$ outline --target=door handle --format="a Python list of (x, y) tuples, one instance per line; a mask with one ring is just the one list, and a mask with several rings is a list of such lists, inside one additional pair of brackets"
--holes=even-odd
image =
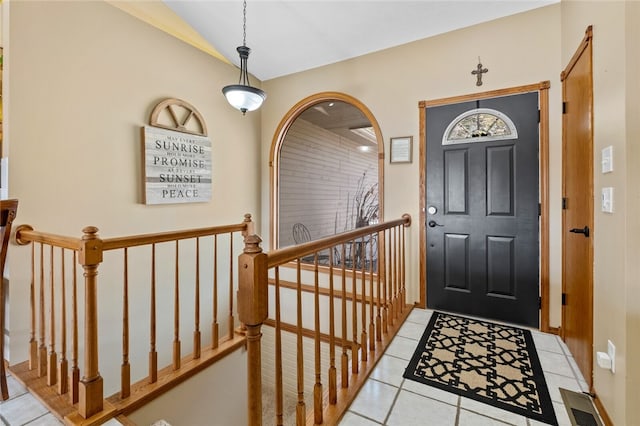
[(439, 224), (435, 221), (434, 220), (430, 220), (428, 223), (428, 226), (432, 228), (438, 226), (445, 226)]
[(590, 231), (588, 226), (583, 227), (585, 228), (574, 228), (569, 231), (569, 232), (578, 234), (582, 234), (586, 237), (588, 238), (590, 234)]

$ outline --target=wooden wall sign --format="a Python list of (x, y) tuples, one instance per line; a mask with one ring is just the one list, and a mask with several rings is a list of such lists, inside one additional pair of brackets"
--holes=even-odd
[(156, 106), (151, 114), (150, 125), (143, 127), (142, 134), (144, 185), (144, 204), (163, 204), (201, 202), (210, 201), (212, 176), (211, 143), (207, 136), (205, 123), (199, 112), (192, 105), (177, 99), (167, 99)]

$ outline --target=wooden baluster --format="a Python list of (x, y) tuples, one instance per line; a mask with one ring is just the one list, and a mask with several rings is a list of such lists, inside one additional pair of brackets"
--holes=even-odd
[(239, 286), (238, 293), (238, 309), (239, 319), (247, 328), (247, 337), (248, 405), (248, 424), (255, 426), (261, 426), (262, 422), (261, 343), (261, 327), (268, 314), (268, 289), (267, 256), (260, 247), (260, 238), (254, 235), (248, 235), (245, 239), (245, 248), (239, 258), (238, 269)]
[(375, 348), (375, 338), (374, 315), (374, 285), (373, 262), (373, 248), (374, 238), (373, 234), (370, 234), (369, 255), (370, 260), (369, 269), (369, 279), (370, 283), (369, 290), (370, 295), (369, 312), (369, 350), (374, 352)]
[(384, 253), (384, 265), (383, 269), (380, 274), (383, 278), (382, 289), (383, 293), (382, 310), (382, 332), (387, 335), (388, 331), (388, 280), (387, 273), (388, 269), (387, 264), (389, 256), (387, 254), (387, 247), (388, 243), (387, 232), (385, 229), (383, 232), (384, 239), (384, 243), (382, 249)]
[(368, 359), (367, 341), (368, 343), (367, 334), (367, 312), (366, 300), (367, 302), (366, 293), (366, 253), (365, 236), (361, 236), (360, 259), (361, 263), (360, 267), (361, 277), (361, 320), (362, 326), (360, 343), (361, 341), (361, 360), (366, 363)]
[(123, 286), (123, 323), (122, 327), (123, 331), (122, 352), (121, 379), (121, 385), (120, 398), (124, 399), (130, 396), (130, 374), (129, 351), (129, 305), (128, 282), (128, 247), (124, 247)]
[(275, 272), (275, 369), (276, 381), (275, 385), (276, 401), (276, 426), (283, 426), (283, 381), (282, 358), (281, 320), (280, 289), (279, 267), (275, 267)]
[(358, 354), (357, 329), (358, 325), (357, 310), (357, 287), (356, 262), (355, 239), (351, 243), (352, 263), (351, 274), (352, 272), (352, 338), (353, 340), (351, 349), (352, 349), (352, 367), (351, 374), (357, 374), (359, 370), (358, 359), (359, 359)]
[(42, 243), (40, 243), (40, 284), (39, 307), (39, 313), (40, 325), (39, 330), (40, 334), (39, 338), (38, 365), (38, 377), (44, 377), (47, 373), (47, 353), (45, 343), (45, 291), (44, 268), (44, 247)]
[(377, 289), (376, 296), (377, 294), (376, 309), (376, 340), (381, 343), (382, 337), (382, 320), (381, 307), (382, 303), (381, 274), (383, 270), (381, 266), (381, 262), (383, 258), (380, 253), (380, 245), (385, 241), (381, 238), (380, 231), (376, 234), (378, 241), (376, 247), (377, 265), (376, 263), (377, 273), (376, 283), (377, 285)]
[(80, 372), (78, 364), (78, 314), (77, 291), (77, 264), (78, 262), (76, 250), (73, 253), (73, 281), (72, 304), (72, 359), (70, 395), (70, 402), (75, 405), (79, 399), (79, 388)]
[(334, 303), (335, 299), (334, 288), (334, 257), (333, 255), (334, 247), (332, 247), (329, 252), (329, 336), (329, 348), (330, 364), (328, 372), (329, 388), (329, 404), (337, 404), (337, 373), (335, 363), (335, 311)]
[(400, 318), (400, 283), (398, 280), (398, 266), (400, 262), (398, 258), (398, 228), (396, 225), (393, 229), (393, 298), (395, 318), (396, 319)]
[(31, 324), (29, 346), (29, 369), (32, 370), (38, 367), (38, 362), (37, 343), (36, 336), (36, 314), (37, 310), (35, 292), (35, 278), (36, 274), (35, 265), (35, 243), (31, 243), (31, 271), (30, 294)]
[(149, 364), (149, 379), (150, 383), (155, 383), (157, 380), (158, 366), (157, 360), (156, 339), (156, 245), (152, 243), (151, 270), (151, 284), (150, 307), (150, 341)]
[(174, 293), (174, 330), (173, 353), (173, 371), (180, 369), (181, 363), (181, 351), (180, 332), (179, 327), (180, 323), (179, 319), (180, 311), (179, 307), (180, 303), (179, 294), (179, 241), (175, 240), (175, 270)]
[(98, 318), (97, 283), (98, 266), (102, 261), (103, 256), (102, 247), (102, 242), (97, 235), (98, 229), (94, 227), (85, 227), (83, 231), (82, 246), (79, 259), (84, 269), (85, 284), (84, 347), (84, 374), (79, 385), (79, 395), (78, 412), (84, 419), (88, 418), (103, 410), (103, 380), (99, 373), (98, 334)]
[(50, 331), (49, 335), (50, 339), (49, 344), (49, 350), (47, 368), (47, 382), (48, 386), (53, 386), (57, 384), (57, 355), (55, 351), (55, 306), (54, 265), (54, 250), (53, 246), (50, 246), (50, 263), (49, 267), (50, 289)]
[(297, 390), (298, 400), (296, 408), (296, 425), (299, 426), (304, 425), (306, 421), (306, 407), (304, 397), (304, 362), (303, 339), (302, 332), (303, 328), (302, 313), (302, 301), (301, 278), (301, 261), (299, 257), (297, 260), (297, 339)]
[(232, 339), (234, 335), (234, 316), (233, 312), (234, 304), (233, 276), (233, 231), (230, 235), (229, 265), (229, 308), (228, 331), (228, 335), (229, 339)]
[(345, 243), (342, 243), (341, 248), (341, 272), (342, 292), (342, 296), (341, 300), (342, 308), (341, 326), (342, 332), (342, 345), (341, 368), (341, 388), (348, 388), (349, 384), (349, 376), (348, 361), (347, 344), (348, 340), (347, 329), (347, 299), (346, 276), (346, 248)]
[(68, 376), (68, 362), (66, 356), (66, 334), (67, 323), (66, 316), (66, 289), (65, 266), (65, 251), (62, 247), (60, 250), (61, 254), (61, 355), (58, 367), (58, 376), (59, 380), (58, 385), (58, 393), (62, 395), (68, 392), (69, 387)]
[(404, 276), (404, 227), (399, 224), (398, 229), (398, 288), (400, 295), (398, 298), (398, 304), (400, 307), (400, 313), (404, 312), (405, 306), (405, 299)]
[(402, 259), (403, 281), (403, 291), (404, 295), (403, 303), (406, 304), (407, 302), (406, 279), (406, 228), (410, 226), (410, 216), (407, 214), (402, 217), (409, 216), (409, 222), (403, 226), (403, 254)]
[(314, 414), (315, 424), (323, 424), (323, 387), (321, 379), (321, 352), (320, 329), (319, 275), (318, 268), (318, 254), (316, 251), (314, 258), (314, 316), (315, 322), (314, 326), (315, 330), (314, 342), (315, 356), (315, 374), (314, 397)]
[(389, 264), (387, 276), (388, 276), (388, 326), (394, 326), (396, 316), (395, 315), (394, 294), (393, 271), (393, 238), (392, 229), (389, 229), (389, 241), (388, 245), (389, 251)]
[(199, 359), (201, 355), (201, 343), (200, 320), (200, 261), (199, 263), (200, 251), (199, 238), (196, 238), (196, 259), (195, 296), (195, 311), (194, 309), (195, 321), (194, 339), (193, 348), (193, 359)]
[(213, 268), (213, 311), (212, 334), (212, 348), (214, 349), (219, 346), (219, 335), (218, 312), (218, 268), (217, 245), (217, 233), (214, 237)]

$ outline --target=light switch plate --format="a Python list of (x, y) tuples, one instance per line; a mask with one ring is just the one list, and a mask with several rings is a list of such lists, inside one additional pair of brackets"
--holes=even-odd
[(613, 213), (613, 205), (614, 201), (613, 188), (611, 187), (605, 187), (603, 188), (602, 189), (602, 206), (601, 208), (602, 212), (611, 213)]
[(609, 173), (613, 171), (613, 149), (611, 145), (607, 147), (602, 149), (602, 153), (601, 162), (602, 173)]

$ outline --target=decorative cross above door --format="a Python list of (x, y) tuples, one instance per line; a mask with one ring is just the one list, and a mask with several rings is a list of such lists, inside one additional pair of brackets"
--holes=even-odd
[(482, 74), (484, 73), (488, 73), (489, 70), (487, 68), (483, 68), (483, 67), (480, 61), (480, 58), (478, 58), (479, 62), (476, 69), (471, 72), (472, 75), (476, 75), (477, 76), (477, 80), (476, 84), (477, 86), (481, 86), (483, 84), (482, 79)]

